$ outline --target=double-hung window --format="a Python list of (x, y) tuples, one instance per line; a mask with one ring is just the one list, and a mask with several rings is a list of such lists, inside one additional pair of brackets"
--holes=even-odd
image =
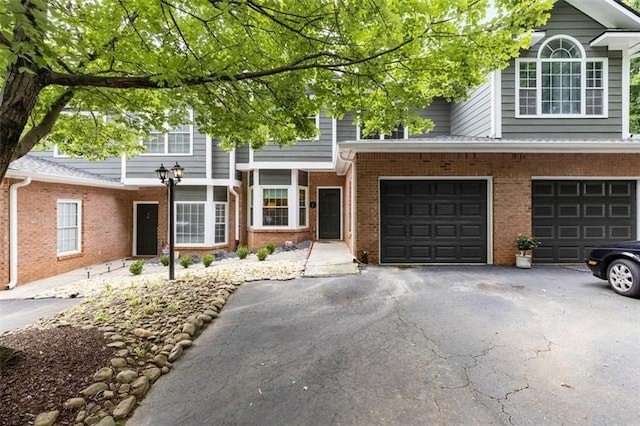
[(81, 200), (57, 200), (57, 254), (62, 255), (78, 253), (81, 251)]
[(381, 140), (390, 139), (394, 140), (399, 139), (408, 139), (409, 135), (408, 128), (401, 125), (399, 125), (388, 135), (382, 134), (382, 135), (376, 132), (371, 133), (365, 136), (363, 131), (363, 127), (359, 126), (357, 127), (357, 131), (356, 140)]
[[(193, 150), (193, 124), (184, 124), (173, 128), (157, 129), (152, 130), (148, 136), (142, 142), (146, 149), (143, 155), (191, 155)], [(193, 122), (193, 114), (190, 112), (189, 121)]]
[(205, 244), (205, 202), (176, 202), (176, 243), (182, 245)]
[(521, 117), (605, 117), (607, 113), (607, 58), (588, 58), (581, 44), (573, 38), (565, 36), (554, 36), (542, 45), (535, 59), (524, 58), (516, 60), (516, 116)]
[(263, 226), (288, 226), (288, 188), (263, 188)]

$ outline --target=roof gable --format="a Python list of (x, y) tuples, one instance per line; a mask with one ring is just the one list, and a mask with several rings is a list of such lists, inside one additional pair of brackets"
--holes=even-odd
[(619, 0), (563, 0), (578, 10), (609, 29), (623, 29), (640, 30), (640, 13)]

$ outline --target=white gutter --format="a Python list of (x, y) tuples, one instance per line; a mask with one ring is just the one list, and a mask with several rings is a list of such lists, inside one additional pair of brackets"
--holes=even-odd
[(17, 285), (18, 275), (18, 198), (17, 193), (19, 188), (27, 186), (31, 183), (31, 177), (26, 177), (23, 181), (11, 185), (9, 199), (9, 241), (10, 282), (6, 285), (8, 289), (12, 289)]
[(139, 189), (134, 187), (126, 186), (122, 183), (118, 182), (110, 182), (80, 177), (56, 175), (34, 172), (16, 171), (8, 170), (6, 176), (8, 178), (12, 178), (17, 179), (22, 178), (26, 179), (27, 178), (43, 182), (65, 184), (80, 186), (88, 186), (104, 188), (134, 190)]
[(230, 193), (234, 196), (235, 201), (234, 205), (235, 215), (234, 228), (235, 236), (234, 251), (238, 248), (239, 244), (239, 230), (240, 216), (239, 195), (234, 188), (233, 183), (235, 179), (236, 159), (236, 150), (234, 149), (229, 155), (230, 164), (229, 165), (229, 184), (228, 188)]
[(339, 143), (340, 155), (340, 159), (344, 161), (355, 158), (355, 153), (377, 152), (400, 153), (484, 153), (609, 153), (613, 154), (626, 153), (640, 153), (640, 143), (636, 141), (580, 141), (576, 140), (542, 141), (523, 140), (519, 141), (492, 141), (488, 140), (483, 142), (477, 141), (413, 141), (407, 142), (403, 141), (343, 142)]

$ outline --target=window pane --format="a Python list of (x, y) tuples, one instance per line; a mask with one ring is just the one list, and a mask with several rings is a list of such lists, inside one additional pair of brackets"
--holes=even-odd
[(307, 207), (306, 198), (306, 190), (300, 188), (299, 193), (299, 226), (306, 226)]
[(149, 137), (143, 141), (143, 144), (146, 148), (146, 153), (164, 153), (164, 134), (154, 132), (149, 135)]
[(176, 203), (176, 242), (179, 244), (204, 244), (205, 222), (205, 207), (204, 203)]
[(76, 252), (80, 250), (79, 243), (79, 219), (79, 203), (75, 202), (57, 202), (57, 253)]
[(178, 133), (170, 132), (168, 135), (168, 153), (190, 153), (190, 133)]
[(215, 206), (214, 232), (214, 243), (222, 243), (226, 242), (226, 203), (216, 203)]
[(573, 61), (542, 62), (542, 114), (581, 114), (581, 63)]
[(288, 226), (288, 190), (283, 188), (272, 189), (274, 188), (266, 189), (263, 189), (263, 226)]

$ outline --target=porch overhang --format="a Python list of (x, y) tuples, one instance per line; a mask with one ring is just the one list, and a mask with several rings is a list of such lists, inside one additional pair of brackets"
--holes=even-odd
[(614, 30), (612, 31), (605, 31), (590, 42), (590, 47), (606, 47), (610, 50), (628, 50), (631, 56), (640, 51), (640, 31)]

